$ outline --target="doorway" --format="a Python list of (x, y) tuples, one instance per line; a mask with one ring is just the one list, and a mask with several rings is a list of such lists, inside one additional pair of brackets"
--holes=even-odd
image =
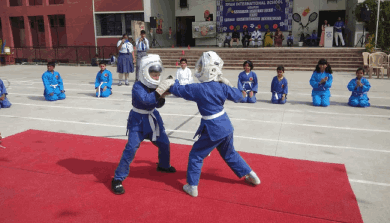
[(176, 45), (184, 47), (190, 45), (191, 47), (195, 46), (195, 40), (192, 36), (192, 22), (195, 22), (195, 17), (193, 16), (188, 16), (184, 17), (176, 17), (176, 23), (177, 27), (176, 36)]
[[(330, 26), (334, 26), (334, 24), (338, 21), (338, 17), (341, 17), (341, 20), (345, 22), (346, 11), (344, 10), (335, 10), (333, 11), (319, 11), (319, 16), (318, 29), (317, 27), (318, 32), (317, 32), (319, 37), (321, 36), (322, 32), (322, 25), (324, 24), (324, 20), (328, 20), (327, 21)], [(346, 40), (345, 31), (345, 29), (343, 29), (343, 35), (344, 41)], [(334, 43), (335, 45), (335, 42)]]

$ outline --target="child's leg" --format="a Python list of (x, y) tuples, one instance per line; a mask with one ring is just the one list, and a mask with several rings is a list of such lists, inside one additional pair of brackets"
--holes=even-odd
[(128, 85), (129, 85), (128, 79), (129, 77), (129, 73), (125, 73), (125, 84)]
[(359, 105), (359, 101), (358, 98), (351, 96), (349, 99), (348, 105), (355, 107), (357, 107)]
[(109, 97), (111, 94), (111, 89), (107, 88), (104, 92), (101, 88), (101, 92), (100, 97)]
[(249, 94), (247, 98), (248, 98), (247, 101), (249, 103), (256, 103), (256, 95), (255, 97), (256, 93), (255, 94), (254, 92), (252, 97), (249, 97)]
[(170, 163), (170, 144), (169, 139), (165, 131), (164, 129), (164, 131), (160, 131), (160, 135), (157, 139), (156, 141), (152, 142), (154, 145), (158, 147), (158, 156), (159, 162), (158, 166), (164, 168), (168, 168), (171, 166)]
[(286, 102), (286, 97), (283, 101), (280, 97), (279, 102), (281, 104), (285, 104)]
[(121, 159), (115, 172), (114, 180), (118, 180), (123, 181), (128, 175), (130, 171), (130, 165), (134, 158), (137, 150), (139, 149), (140, 144), (144, 139), (144, 138), (140, 132), (129, 132), (128, 141), (123, 152)]
[(234, 173), (240, 178), (250, 173), (252, 170), (242, 157), (235, 151), (233, 143), (233, 133), (223, 139), (222, 143), (221, 143), (217, 146), (217, 150), (218, 150), (221, 156)]
[(58, 96), (54, 93), (51, 97), (48, 93), (48, 95), (44, 95), (45, 99), (49, 101), (54, 101), (58, 100)]
[(7, 98), (6, 96), (3, 101), (0, 101), (0, 108), (7, 108), (11, 107), (12, 104), (11, 104)]
[(125, 74), (121, 73), (118, 73), (119, 81), (119, 85), (121, 85), (123, 80), (123, 75)]
[(57, 94), (58, 99), (61, 100), (65, 99), (66, 97), (65, 93), (63, 93), (59, 92), (61, 93)]
[(329, 96), (323, 95), (325, 96), (321, 96), (321, 106), (326, 107), (330, 105)]
[(359, 100), (359, 105), (357, 106), (364, 107), (369, 107), (370, 105), (369, 101), (367, 100), (369, 99), (363, 98)]
[(312, 96), (313, 101), (313, 105), (316, 106), (320, 106), (321, 104), (321, 96), (317, 95), (313, 95), (315, 96)]

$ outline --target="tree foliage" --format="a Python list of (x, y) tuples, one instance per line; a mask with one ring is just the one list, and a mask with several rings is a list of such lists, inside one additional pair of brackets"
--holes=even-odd
[[(380, 5), (379, 20), (378, 30), (377, 47), (383, 50), (388, 51), (390, 50), (390, 1), (381, 1)], [(377, 0), (366, 0), (362, 3), (357, 4), (355, 11), (355, 16), (357, 21), (364, 22), (365, 26), (368, 30), (371, 35), (376, 33), (377, 15), (378, 9), (377, 11), (378, 5)], [(365, 22), (361, 19), (361, 9), (367, 5), (371, 13), (370, 16), (370, 20), (367, 22)]]

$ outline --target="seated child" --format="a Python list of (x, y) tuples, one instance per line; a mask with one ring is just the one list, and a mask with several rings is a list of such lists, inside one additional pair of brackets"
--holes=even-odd
[(115, 55), (111, 54), (110, 55), (110, 65), (116, 65), (116, 59)]
[(349, 91), (352, 91), (352, 95), (350, 96), (348, 104), (351, 106), (356, 107), (368, 107), (370, 106), (369, 99), (367, 96), (367, 92), (369, 91), (371, 86), (369, 82), (366, 78), (362, 77), (364, 76), (364, 69), (362, 68), (358, 68), (356, 72), (356, 78), (351, 80), (348, 85), (347, 87)]
[(98, 54), (97, 54), (92, 58), (91, 62), (91, 66), (98, 66)]
[(320, 59), (317, 65), (315, 70), (312, 75), (310, 80), (310, 84), (313, 88), (312, 92), (313, 104), (315, 106), (321, 106), (326, 107), (330, 105), (329, 97), (331, 96), (329, 88), (331, 88), (332, 82), (333, 81), (331, 65), (330, 67), (329, 63), (324, 59)]
[(224, 41), (224, 47), (225, 47), (227, 43), (229, 47), (231, 47), (232, 37), (231, 38), (230, 33), (227, 33)]
[(187, 67), (187, 60), (184, 58), (183, 57), (180, 61), (180, 64), (181, 68), (178, 68), (178, 69), (176, 73), (176, 79), (180, 81), (178, 82), (182, 85), (190, 84), (193, 83), (193, 79), (191, 70)]
[(112, 93), (112, 75), (110, 71), (108, 70), (106, 70), (106, 63), (103, 61), (102, 60), (99, 64), (101, 70), (97, 73), (96, 79), (95, 81), (96, 97), (107, 97), (111, 95)]
[(277, 76), (274, 77), (271, 84), (271, 91), (272, 93), (271, 102), (275, 104), (285, 104), (288, 92), (288, 84), (287, 80), (284, 76), (284, 68), (283, 66), (279, 66), (278, 68), (277, 66)]
[(262, 40), (262, 36), (261, 32), (260, 32), (258, 27), (256, 26), (254, 31), (251, 33), (251, 38), (250, 40), (254, 48), (255, 44), (255, 42), (257, 42), (257, 46), (259, 47), (263, 45)]
[(2, 80), (0, 78), (0, 109), (3, 108), (7, 108), (11, 107), (12, 104), (10, 102), (7, 97), (8, 94), (5, 86)]
[(239, 74), (238, 79), (238, 89), (242, 92), (244, 99), (240, 102), (245, 103), (245, 102), (250, 103), (255, 103), (256, 101), (256, 96), (255, 96), (258, 90), (258, 84), (257, 77), (256, 73), (252, 71), (253, 67), (253, 63), (251, 61), (247, 60), (243, 64), (244, 71)]
[(200, 178), (203, 161), (215, 147), (228, 165), (239, 178), (245, 177), (245, 180), (250, 183), (256, 185), (260, 184), (260, 180), (256, 174), (239, 154), (235, 150), (233, 144), (233, 126), (223, 106), (227, 99), (238, 103), (242, 98), (241, 92), (236, 88), (231, 87), (229, 81), (222, 77), (222, 72), (223, 60), (213, 51), (204, 52), (195, 67), (195, 75), (201, 83), (197, 83), (186, 85), (180, 85), (179, 81), (169, 80), (163, 81), (156, 90), (160, 95), (167, 90), (176, 96), (192, 101), (196, 102), (200, 113), (203, 116), (199, 127), (195, 135), (200, 137), (194, 144), (189, 155), (187, 174), (187, 184), (183, 186), (183, 190), (190, 195), (194, 197), (198, 197), (198, 186)]
[(133, 160), (141, 142), (145, 139), (149, 139), (152, 143), (158, 147), (158, 157), (159, 161), (157, 167), (157, 171), (169, 173), (176, 172), (176, 169), (170, 165), (170, 143), (163, 124), (162, 118), (156, 108), (161, 108), (165, 103), (165, 96), (170, 93), (163, 94), (160, 96), (155, 90), (160, 82), (160, 74), (163, 70), (162, 63), (158, 55), (150, 54), (141, 58), (140, 67), (140, 80), (134, 83), (132, 90), (132, 103), (133, 107), (129, 114), (127, 126), (128, 136), (128, 141), (123, 152), (120, 162), (115, 172), (115, 176), (112, 180), (112, 189), (115, 194), (121, 194), (125, 193), (122, 182), (128, 175), (130, 171), (130, 165)]
[(55, 62), (48, 62), (47, 67), (48, 70), (42, 75), (42, 79), (44, 87), (44, 96), (46, 100), (51, 101), (62, 100), (66, 98), (65, 92), (63, 84), (63, 81), (60, 75), (57, 71), (54, 71), (55, 66)]
[(318, 36), (316, 32), (316, 30), (313, 30), (311, 37), (311, 46), (318, 46), (319, 42)]
[(287, 45), (290, 47), (292, 47), (294, 39), (293, 34), (292, 36), (292, 31), (290, 31), (288, 36), (287, 37)]

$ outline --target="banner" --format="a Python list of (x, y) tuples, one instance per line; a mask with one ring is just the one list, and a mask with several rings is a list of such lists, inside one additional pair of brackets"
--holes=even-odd
[(216, 23), (214, 22), (205, 21), (201, 22), (192, 22), (192, 37), (195, 38), (205, 38), (216, 37)]
[(282, 31), (292, 31), (293, 0), (265, 0), (261, 1), (241, 0), (217, 0), (217, 28), (218, 32), (233, 32), (234, 27), (241, 33), (245, 25), (250, 33), (254, 31), (256, 26), (260, 29), (259, 30), (264, 32), (269, 28), (273, 33), (278, 27)]
[(326, 27), (325, 30), (324, 43), (324, 47), (329, 48), (333, 47), (333, 26), (329, 27)]

